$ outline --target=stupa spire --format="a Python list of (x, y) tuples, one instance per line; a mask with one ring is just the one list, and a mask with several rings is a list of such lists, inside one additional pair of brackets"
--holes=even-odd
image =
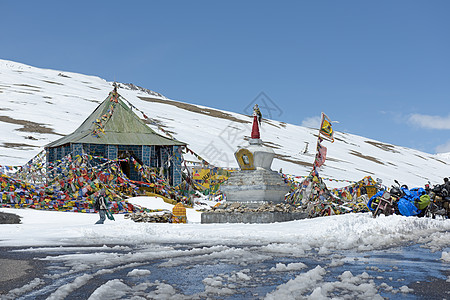
[(262, 115), (257, 104), (255, 104), (255, 106), (253, 108), (253, 121), (251, 137), (253, 139), (260, 139), (260, 137), (259, 124), (261, 123), (261, 119)]

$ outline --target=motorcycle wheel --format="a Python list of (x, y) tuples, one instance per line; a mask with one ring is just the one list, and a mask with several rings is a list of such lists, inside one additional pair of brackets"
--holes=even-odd
[(373, 218), (376, 218), (379, 214), (379, 206), (377, 206), (377, 207), (372, 213)]
[(384, 213), (384, 210), (379, 207), (381, 206), (378, 206), (376, 210), (375, 209), (373, 217), (375, 218), (379, 216), (383, 213)]
[(383, 212), (385, 216), (390, 216), (392, 213), (392, 207), (390, 205), (386, 205), (386, 206)]
[(424, 216), (428, 218), (430, 217), (434, 219), (436, 217), (432, 214), (431, 209), (431, 204), (429, 205), (425, 208), (425, 211)]

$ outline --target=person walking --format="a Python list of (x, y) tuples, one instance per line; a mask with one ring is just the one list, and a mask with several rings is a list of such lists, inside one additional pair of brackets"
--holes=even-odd
[(104, 190), (102, 190), (97, 198), (95, 202), (95, 206), (94, 207), (99, 213), (100, 219), (94, 224), (103, 224), (106, 218), (106, 212), (107, 208), (106, 203), (105, 194)]

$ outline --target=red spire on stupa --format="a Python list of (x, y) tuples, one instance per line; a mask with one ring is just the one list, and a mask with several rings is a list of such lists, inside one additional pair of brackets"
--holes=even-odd
[(260, 139), (260, 135), (258, 122), (258, 118), (255, 114), (253, 117), (253, 123), (251, 137), (253, 139)]

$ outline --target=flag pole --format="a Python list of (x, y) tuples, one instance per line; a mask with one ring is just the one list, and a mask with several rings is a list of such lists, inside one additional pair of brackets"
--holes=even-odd
[(324, 114), (325, 113), (321, 112), (321, 120), (318, 131), (318, 136), (316, 146), (316, 153), (315, 158), (313, 164), (313, 172), (318, 174), (318, 171), (316, 171), (316, 164), (319, 148), (319, 144), (321, 140), (321, 129), (323, 122)]
[(321, 144), (324, 138), (325, 138), (329, 139), (332, 143), (334, 142), (332, 125), (330, 124), (332, 123), (330, 119), (322, 112), (321, 117), (321, 123), (319, 129), (318, 137), (316, 147), (316, 154), (313, 167), (313, 171), (318, 174), (318, 173), (317, 169), (321, 167), (324, 163), (326, 159), (327, 148)]

